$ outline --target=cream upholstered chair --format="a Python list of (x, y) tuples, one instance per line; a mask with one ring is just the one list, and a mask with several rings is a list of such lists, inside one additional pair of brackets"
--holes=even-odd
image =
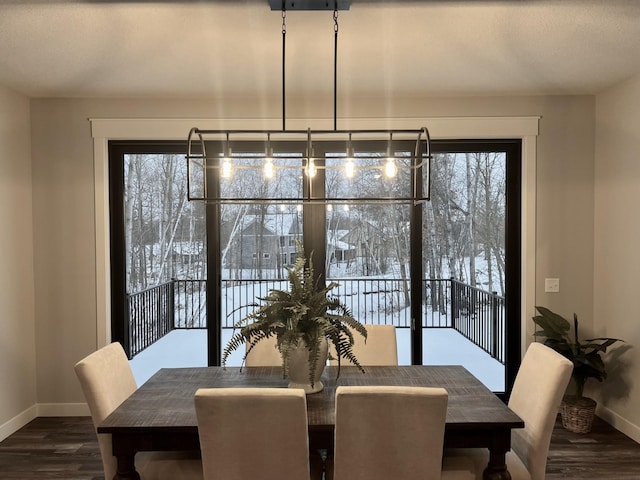
[[(562, 397), (568, 385), (573, 369), (572, 362), (550, 348), (540, 343), (534, 343), (529, 346), (519, 369), (508, 404), (510, 408), (524, 420), (525, 428), (512, 430), (512, 450), (506, 454), (507, 467), (514, 480), (524, 479), (541, 480), (545, 478), (546, 465), (551, 436)], [(445, 452), (442, 479), (463, 479), (482, 478), (482, 473), (488, 464), (489, 456), (487, 449), (450, 449)]]
[[(89, 355), (75, 365), (75, 371), (79, 380), (91, 413), (94, 428), (100, 423), (138, 388), (122, 345), (114, 342)], [(185, 452), (141, 452), (136, 455), (136, 469), (143, 480), (175, 479), (202, 479), (202, 463), (197, 453)], [(112, 480), (116, 471), (116, 460), (112, 453), (111, 434), (97, 434), (103, 465), (105, 480)]]
[(239, 480), (255, 479), (274, 480), (279, 479), (306, 480), (310, 478), (306, 397), (303, 389), (271, 388), (204, 388), (195, 393), (195, 406), (198, 425), (204, 474), (204, 479)]
[[(247, 355), (245, 360), (245, 364), (247, 367), (258, 366), (282, 366), (282, 358), (277, 347), (277, 340), (275, 336), (270, 336), (272, 337), (265, 338), (259, 341)], [(249, 345), (247, 342), (246, 346), (247, 352), (249, 349)]]
[(413, 480), (434, 479), (440, 477), (444, 435), (448, 398), (446, 390), (439, 388), (382, 386), (343, 386), (336, 388), (336, 414), (334, 456), (327, 464), (327, 478), (338, 480), (387, 480), (392, 479)]
[[(389, 325), (367, 324), (365, 326), (367, 330), (367, 336), (366, 340), (358, 333), (354, 333), (354, 340), (353, 351), (356, 357), (362, 366), (375, 366), (398, 365), (397, 344), (395, 326)], [(337, 365), (335, 348), (331, 343), (331, 365)], [(341, 359), (342, 365), (352, 365), (348, 360)]]

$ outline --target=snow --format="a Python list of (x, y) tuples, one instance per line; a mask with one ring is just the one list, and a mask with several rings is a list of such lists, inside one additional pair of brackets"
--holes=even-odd
[[(423, 365), (462, 365), (494, 392), (504, 392), (504, 366), (499, 363), (452, 328), (429, 328), (423, 330)], [(147, 381), (159, 368), (194, 367), (207, 366), (207, 338), (205, 329), (192, 329), (190, 330), (174, 330), (136, 356), (130, 362), (138, 386)], [(406, 328), (397, 328), (399, 365), (410, 365), (410, 330)], [(242, 359), (243, 351), (235, 351), (229, 359), (228, 366), (240, 366)], [(232, 333), (232, 329), (222, 329), (222, 347), (224, 348)]]

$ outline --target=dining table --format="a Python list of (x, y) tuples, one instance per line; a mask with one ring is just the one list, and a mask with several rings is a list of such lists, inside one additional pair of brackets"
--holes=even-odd
[[(364, 374), (355, 366), (326, 366), (321, 379), (324, 387), (320, 392), (307, 395), (307, 411), (310, 448), (332, 450), (335, 421), (335, 394), (337, 386), (415, 386), (442, 387), (448, 391), (448, 405), (444, 441), (444, 448), (488, 448), (490, 456), (482, 478), (494, 480), (511, 478), (506, 466), (505, 456), (511, 447), (511, 430), (524, 427), (524, 421), (481, 382), (462, 366), (413, 366), (366, 366)], [(190, 367), (186, 368), (162, 368), (112, 412), (97, 428), (97, 432), (111, 434), (113, 454), (117, 459), (117, 471), (114, 480), (139, 479), (135, 467), (135, 453), (143, 451), (172, 451), (181, 450), (198, 451), (200, 447), (194, 401), (195, 391), (200, 388), (261, 387), (276, 387), (287, 388), (288, 380), (284, 378), (281, 367)]]

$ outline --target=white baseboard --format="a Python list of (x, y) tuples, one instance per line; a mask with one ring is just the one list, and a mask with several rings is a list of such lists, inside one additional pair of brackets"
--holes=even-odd
[(71, 404), (36, 404), (28, 408), (0, 426), (0, 442), (26, 425), (37, 417), (56, 417), (79, 416), (90, 416), (90, 412), (86, 403), (75, 403)]
[(618, 430), (631, 438), (640, 444), (640, 427), (627, 420), (608, 408), (607, 407), (598, 405), (596, 413), (601, 418)]
[(33, 405), (0, 426), (0, 442), (27, 424), (38, 416), (37, 413), (38, 412), (37, 405)]

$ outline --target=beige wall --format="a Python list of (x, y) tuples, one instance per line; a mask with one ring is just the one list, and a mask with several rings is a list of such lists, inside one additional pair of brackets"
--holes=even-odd
[(640, 441), (637, 432), (640, 427), (640, 348), (640, 294), (638, 289), (640, 273), (640, 221), (637, 208), (640, 204), (640, 74), (624, 83), (609, 89), (597, 97), (596, 108), (595, 216), (594, 253), (594, 311), (596, 334), (624, 339), (628, 344), (607, 354), (609, 378), (606, 382), (606, 388), (597, 389), (599, 397), (604, 408), (600, 413), (619, 428)]
[(32, 410), (36, 402), (36, 360), (35, 337), (32, 200), (30, 136), (30, 118), (29, 99), (0, 86), (0, 311), (0, 439), (11, 433), (15, 425), (33, 414)]

